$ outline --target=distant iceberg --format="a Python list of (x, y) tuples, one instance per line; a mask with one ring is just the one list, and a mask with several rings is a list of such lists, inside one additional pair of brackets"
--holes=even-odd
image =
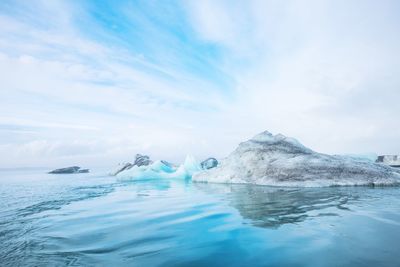
[(241, 144), (234, 151), (215, 168), (204, 170), (193, 175), (193, 181), (198, 182), (229, 183), (238, 183), (264, 185), (279, 186), (297, 186), (308, 187), (331, 186), (354, 185), (398, 185), (400, 182), (400, 171), (384, 165), (375, 163), (369, 160), (347, 156), (329, 155), (315, 152), (303, 145), (294, 138), (287, 137), (281, 134), (273, 135), (266, 131)]
[(85, 173), (89, 173), (89, 169), (81, 169), (81, 167), (77, 166), (70, 166), (72, 167), (67, 167), (53, 170), (47, 173), (52, 174), (68, 174)]

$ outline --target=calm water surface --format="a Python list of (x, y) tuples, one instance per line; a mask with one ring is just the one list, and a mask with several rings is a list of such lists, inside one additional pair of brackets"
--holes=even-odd
[(113, 177), (98, 174), (48, 175), (42, 170), (31, 171), (3, 170), (0, 175), (0, 266), (375, 266), (400, 266), (400, 188), (337, 187), (331, 188), (277, 188), (257, 186), (197, 184), (192, 182), (157, 180), (130, 182), (119, 182)]

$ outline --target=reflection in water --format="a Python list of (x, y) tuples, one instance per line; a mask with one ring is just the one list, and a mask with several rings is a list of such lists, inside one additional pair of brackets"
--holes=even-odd
[[(237, 185), (214, 184), (194, 183), (195, 187), (208, 193), (221, 193), (226, 194), (230, 205), (237, 209), (244, 219), (250, 220), (251, 224), (255, 226), (270, 228), (276, 228), (284, 224), (291, 223), (299, 223), (309, 218), (323, 216), (338, 216), (340, 211), (349, 210), (348, 204), (358, 200), (359, 196), (350, 188), (284, 188), (235, 184)], [(357, 192), (361, 192), (359, 187)]]
[(171, 188), (171, 183), (169, 180), (163, 179), (151, 179), (153, 180), (146, 179), (142, 179), (144, 180), (139, 180), (125, 181), (121, 184), (128, 185), (133, 185), (135, 186), (135, 190), (138, 194), (142, 194), (142, 192), (146, 192), (152, 190), (161, 191), (165, 191)]

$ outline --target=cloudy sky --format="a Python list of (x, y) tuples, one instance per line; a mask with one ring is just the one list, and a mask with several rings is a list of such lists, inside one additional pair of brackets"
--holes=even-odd
[(229, 1), (30, 1), (2, 0), (0, 4), (0, 167), (37, 166), (60, 167), (75, 164), (86, 166), (110, 166), (122, 161), (128, 161), (137, 153), (147, 153), (154, 157), (178, 162), (191, 153), (200, 159), (209, 156), (224, 157), (240, 142), (264, 130), (295, 137), (314, 150), (327, 153), (400, 153), (400, 1), (373, 0)]

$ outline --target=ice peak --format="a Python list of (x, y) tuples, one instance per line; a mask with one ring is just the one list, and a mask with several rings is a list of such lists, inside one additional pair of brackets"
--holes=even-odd
[(284, 140), (286, 141), (286, 140), (290, 142), (292, 138), (289, 138), (284, 135), (280, 133), (274, 135), (268, 131), (264, 131), (262, 132), (250, 139), (251, 141), (262, 142), (270, 142), (268, 143), (276, 142)]
[(272, 141), (274, 138), (273, 134), (268, 131), (264, 131), (260, 133), (253, 137), (251, 140), (255, 141), (264, 142)]

